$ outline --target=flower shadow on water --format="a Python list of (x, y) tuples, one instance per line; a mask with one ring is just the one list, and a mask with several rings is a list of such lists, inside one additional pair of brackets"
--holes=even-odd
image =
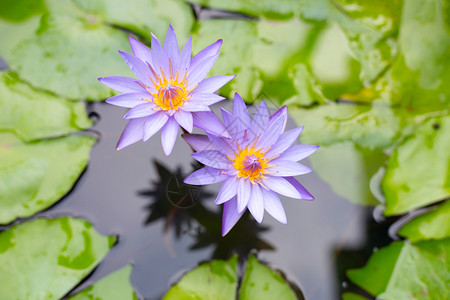
[[(172, 230), (176, 240), (180, 239), (183, 234), (189, 234), (194, 240), (189, 249), (194, 250), (214, 246), (214, 250), (211, 259), (226, 259), (235, 253), (242, 257), (246, 257), (253, 250), (276, 250), (271, 244), (258, 236), (262, 233), (269, 230), (269, 226), (263, 226), (254, 221), (247, 211), (233, 230), (223, 238), (221, 225), (222, 211), (206, 205), (205, 201), (212, 201), (213, 194), (198, 186), (194, 186), (183, 183), (185, 175), (180, 167), (173, 171), (154, 159), (153, 164), (159, 175), (159, 180), (151, 182), (151, 188), (140, 191), (139, 195), (149, 198), (150, 203), (146, 208), (150, 212), (144, 224), (150, 225), (159, 220), (164, 220), (164, 234), (169, 241)], [(201, 165), (193, 161), (193, 169), (199, 169)], [(174, 253), (171, 244), (167, 244), (169, 252)]]

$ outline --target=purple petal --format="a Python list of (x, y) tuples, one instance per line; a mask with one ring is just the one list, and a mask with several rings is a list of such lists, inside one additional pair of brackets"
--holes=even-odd
[(196, 93), (192, 93), (192, 97), (190, 98), (188, 102), (192, 102), (199, 103), (206, 106), (209, 106), (225, 99), (225, 97), (220, 96), (220, 95), (208, 93), (200, 93), (194, 92)]
[(188, 100), (190, 101), (185, 102), (183, 106), (180, 107), (181, 110), (188, 112), (203, 112), (207, 111), (209, 112), (211, 111), (209, 107), (201, 103), (195, 102)]
[(106, 77), (98, 78), (99, 81), (103, 84), (113, 89), (123, 93), (130, 93), (141, 92), (146, 93), (146, 89), (140, 85), (138, 80), (131, 78), (120, 76), (109, 76), (111, 77)]
[(120, 54), (131, 70), (137, 77), (139, 80), (147, 86), (153, 86), (153, 85), (148, 76), (150, 71), (147, 65), (141, 60), (133, 55), (126, 52), (120, 51), (119, 52)]
[(193, 118), (191, 113), (180, 110), (178, 110), (178, 111), (174, 113), (174, 117), (178, 124), (184, 128), (187, 132), (192, 133), (193, 127)]
[(241, 217), (243, 215), (244, 211), (243, 211), (239, 213), (237, 209), (237, 202), (236, 197), (235, 197), (230, 200), (226, 202), (225, 202), (223, 210), (222, 231), (222, 236), (224, 236), (228, 233)]
[(190, 66), (190, 62), (192, 45), (192, 41), (191, 37), (189, 37), (178, 58), (174, 63), (174, 72), (178, 71), (181, 78), (187, 73), (186, 71), (188, 70)]
[(248, 110), (243, 100), (238, 93), (235, 93), (233, 106), (233, 110), (232, 115), (234, 119), (232, 122), (235, 123), (238, 128), (238, 134), (243, 134), (244, 130), (246, 130), (250, 125), (250, 118)]
[(169, 156), (173, 149), (176, 139), (178, 135), (179, 124), (177, 122), (174, 118), (169, 118), (165, 125), (162, 127), (161, 132), (161, 140), (163, 149), (166, 156)]
[(287, 121), (287, 117), (288, 113), (287, 108), (288, 107), (284, 106), (277, 111), (271, 116), (269, 118), (269, 126), (271, 126), (271, 123), (275, 121), (274, 120), (278, 119), (281, 115), (284, 115), (285, 117), (284, 125), (283, 126), (281, 132), (284, 132), (286, 125)]
[(163, 127), (167, 121), (169, 117), (163, 112), (160, 111), (156, 113), (155, 114), (148, 117), (144, 127), (144, 134), (143, 139), (144, 143), (146, 141)]
[(219, 55), (220, 54), (216, 54), (216, 55), (210, 57), (204, 60), (201, 64), (197, 64), (195, 67), (191, 66), (186, 79), (188, 83), (187, 88), (189, 90), (195, 87), (199, 82), (203, 80), (213, 66)]
[(232, 176), (234, 177), (229, 177), (224, 183), (219, 191), (218, 195), (215, 201), (215, 204), (219, 205), (228, 201), (234, 197), (237, 193), (238, 185), (238, 181), (236, 176)]
[(192, 173), (184, 179), (185, 184), (200, 185), (204, 185), (216, 183), (221, 182), (229, 178), (229, 176), (222, 173), (222, 170), (217, 169), (210, 167), (205, 167)]
[(158, 111), (153, 109), (157, 106), (156, 105), (150, 102), (144, 101), (146, 102), (138, 105), (137, 105), (130, 110), (123, 118), (126, 119), (132, 119), (136, 118), (145, 117), (152, 115), (158, 112)]
[(178, 59), (179, 53), (179, 48), (175, 32), (171, 24), (170, 23), (164, 42), (164, 48), (167, 54), (169, 59), (173, 62), (174, 62)]
[(270, 190), (271, 190), (280, 194), (288, 197), (297, 199), (301, 199), (301, 195), (297, 189), (289, 182), (285, 178), (281, 177), (274, 177), (270, 177), (265, 179), (262, 179), (262, 184)]
[(161, 69), (162, 69), (166, 77), (170, 75), (169, 60), (169, 59), (164, 49), (158, 39), (152, 34), (151, 39), (151, 49), (152, 65), (155, 70), (157, 74), (161, 75)]
[(251, 124), (251, 129), (255, 134), (255, 136), (263, 132), (267, 129), (269, 118), (269, 114), (267, 106), (264, 100), (263, 100), (254, 115)]
[(206, 59), (217, 54), (218, 54), (220, 48), (222, 44), (222, 40), (219, 40), (214, 43), (208, 46), (201, 51), (192, 58), (190, 63), (190, 67), (193, 68), (197, 66), (199, 64), (203, 63), (205, 59)]
[(294, 176), (306, 174), (311, 172), (312, 170), (309, 168), (299, 163), (291, 161), (278, 159), (277, 159), (270, 161), (269, 165), (276, 165), (276, 166), (268, 168), (268, 171), (272, 172), (276, 172), (273, 174), (270, 175), (272, 176), (280, 176), (284, 177), (289, 176)]
[(250, 199), (248, 203), (248, 208), (250, 212), (258, 223), (261, 223), (263, 219), (264, 213), (264, 202), (262, 194), (261, 189), (257, 183), (251, 185), (252, 189), (251, 191), (251, 195)]
[(303, 145), (293, 145), (291, 146), (281, 154), (280, 159), (295, 161), (298, 161), (303, 159), (307, 157), (316, 151), (320, 147), (316, 145), (305, 145), (301, 144)]
[(293, 186), (296, 188), (299, 193), (300, 193), (301, 197), (300, 199), (305, 200), (314, 200), (314, 197), (304, 188), (302, 184), (301, 184), (293, 177), (286, 177), (285, 179)]
[(223, 86), (236, 77), (236, 75), (222, 75), (220, 76), (215, 76), (207, 78), (201, 81), (194, 91), (200, 93), (213, 93), (220, 89)]
[(264, 207), (267, 212), (273, 217), (280, 222), (284, 224), (287, 224), (287, 220), (285, 212), (281, 202), (277, 194), (271, 191), (268, 191), (264, 189), (261, 189), (263, 198), (264, 200)]
[(116, 147), (117, 150), (120, 150), (142, 139), (143, 137), (144, 125), (147, 118), (143, 117), (144, 118), (139, 118), (130, 120), (123, 131), (119, 140)]
[(149, 98), (152, 96), (147, 93), (126, 93), (124, 94), (120, 94), (105, 100), (107, 103), (118, 106), (123, 107), (131, 108), (140, 104), (148, 103), (149, 102), (142, 99), (145, 98)]
[(239, 127), (238, 122), (233, 122), (235, 119), (232, 114), (227, 111), (221, 107), (221, 110), (222, 116), (225, 126), (232, 137), (234, 139), (238, 136), (239, 132)]
[(182, 136), (183, 138), (195, 151), (212, 150), (216, 149), (212, 143), (206, 135), (194, 134), (183, 134)]
[(207, 132), (207, 135), (209, 139), (215, 147), (217, 150), (230, 157), (234, 157), (234, 150), (232, 146), (231, 144), (230, 146), (230, 140), (222, 137), (219, 137)]
[(204, 151), (198, 152), (191, 154), (192, 157), (199, 162), (205, 165), (215, 168), (219, 169), (226, 170), (231, 166), (230, 160), (221, 152), (216, 150), (206, 150)]
[(193, 120), (194, 126), (204, 130), (215, 135), (222, 136), (228, 138), (230, 137), (230, 135), (225, 127), (221, 121), (217, 117), (213, 112), (209, 111), (203, 111), (201, 112), (193, 112)]
[(251, 184), (248, 180), (240, 178), (238, 184), (237, 194), (237, 198), (238, 212), (240, 212), (244, 211), (247, 206), (249, 202), (252, 189), (251, 188)]
[(272, 157), (278, 155), (282, 153), (287, 149), (296, 141), (298, 137), (301, 133), (303, 129), (303, 126), (296, 128), (283, 133), (278, 139), (268, 152), (267, 152), (265, 156), (268, 157)]
[(279, 138), (285, 123), (286, 122), (285, 117), (287, 115), (280, 115), (279, 117), (273, 120), (273, 122), (269, 122), (269, 124), (267, 130), (260, 135), (260, 137), (256, 143), (256, 144), (255, 148), (260, 149), (258, 148), (267, 149), (273, 145), (278, 139)]
[(139, 41), (130, 36), (129, 39), (130, 44), (134, 55), (138, 58), (144, 62), (146, 62), (152, 64), (151, 57), (151, 52), (149, 48)]

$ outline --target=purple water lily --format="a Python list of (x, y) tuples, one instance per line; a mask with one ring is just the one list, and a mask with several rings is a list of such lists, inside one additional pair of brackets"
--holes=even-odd
[(311, 169), (296, 162), (307, 157), (316, 151), (319, 146), (313, 145), (293, 145), (304, 128), (300, 127), (284, 132), (287, 119), (287, 108), (283, 107), (270, 117), (266, 103), (262, 102), (251, 121), (246, 105), (240, 96), (236, 93), (232, 114), (222, 108), (223, 120), (232, 138), (226, 138), (207, 133), (207, 135), (184, 135), (185, 140), (198, 152), (192, 154), (193, 158), (207, 166), (189, 175), (183, 182), (195, 185), (203, 185), (220, 182), (224, 182), (214, 203), (219, 204), (224, 203), (222, 231), (222, 235), (226, 235), (240, 218), (247, 207), (258, 223), (262, 221), (265, 210), (276, 219), (282, 223), (287, 224), (285, 212), (277, 193), (291, 198), (307, 200), (313, 200), (313, 196), (293, 177), (311, 172)]
[(221, 121), (210, 110), (208, 106), (225, 99), (213, 93), (235, 77), (234, 75), (215, 76), (204, 79), (219, 55), (219, 51), (222, 41), (219, 40), (201, 51), (191, 59), (191, 37), (180, 52), (176, 36), (173, 27), (169, 26), (163, 46), (153, 34), (151, 40), (151, 50), (143, 44), (130, 36), (129, 40), (134, 54), (118, 51), (138, 79), (119, 76), (99, 78), (100, 82), (109, 87), (123, 93), (105, 100), (106, 102), (115, 105), (132, 109), (123, 117), (129, 120), (117, 144), (117, 149), (119, 150), (140, 140), (146, 141), (161, 129), (161, 137), (163, 149), (167, 156), (171, 153), (178, 133), (179, 126), (183, 127), (188, 133), (192, 132), (194, 126), (216, 135), (229, 136)]

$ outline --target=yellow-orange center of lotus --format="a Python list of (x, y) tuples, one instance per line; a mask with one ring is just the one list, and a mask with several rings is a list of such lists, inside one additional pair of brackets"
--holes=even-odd
[(187, 90), (188, 83), (186, 79), (187, 75), (187, 69), (184, 73), (183, 77), (180, 78), (180, 75), (178, 71), (174, 74), (171, 61), (169, 61), (170, 73), (167, 77), (162, 68), (160, 69), (161, 75), (160, 77), (150, 66), (150, 68), (155, 78), (157, 78), (156, 82), (151, 76), (150, 79), (154, 85), (156, 92), (151, 92), (147, 87), (147, 91), (154, 97), (151, 101), (159, 107), (155, 110), (177, 110), (187, 101), (191, 98), (191, 93), (194, 88)]
[(238, 153), (235, 152), (235, 159), (228, 157), (232, 162), (233, 167), (238, 171), (237, 176), (243, 178), (250, 180), (252, 184), (256, 182), (260, 179), (267, 178), (264, 174), (272, 174), (266, 169), (274, 166), (267, 163), (275, 157), (265, 158), (264, 156), (267, 151), (261, 151), (261, 149), (255, 149), (254, 144), (250, 147), (248, 146), (243, 149), (241, 149), (238, 144)]

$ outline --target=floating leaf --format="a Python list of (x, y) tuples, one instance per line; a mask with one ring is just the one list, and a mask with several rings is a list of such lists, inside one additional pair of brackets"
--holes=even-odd
[(149, 40), (151, 39), (151, 31), (162, 41), (170, 24), (174, 27), (177, 33), (177, 39), (185, 41), (189, 37), (194, 21), (194, 17), (192, 9), (188, 4), (182, 1), (170, 0), (131, 0), (127, 1), (115, 0), (99, 0), (95, 1), (85, 0), (71, 0), (81, 9), (100, 18), (105, 24), (112, 24), (132, 31)]
[(347, 292), (343, 294), (342, 295), (342, 300), (368, 300), (368, 299), (364, 297), (354, 293)]
[(385, 176), (382, 182), (382, 189), (386, 198), (386, 209), (384, 213), (388, 216), (400, 214), (419, 207), (430, 204), (443, 199), (450, 195), (450, 154), (450, 137), (448, 133), (450, 130), (450, 116), (431, 119), (424, 123), (417, 131), (414, 135), (409, 136), (394, 152), (390, 158), (387, 166)]
[[(315, 172), (332, 187), (334, 192), (354, 203), (365, 205), (375, 205), (379, 203), (372, 195), (369, 186), (371, 178), (384, 163), (387, 158), (382, 151), (376, 149), (371, 151), (354, 145), (351, 141), (335, 144), (328, 146), (322, 146), (314, 155), (309, 158)], [(345, 171), (345, 176), (342, 175)]]
[[(209, 299), (232, 300), (236, 299), (238, 282), (237, 257), (234, 256), (227, 261), (219, 260), (214, 260), (208, 263), (204, 263), (183, 276), (179, 282), (173, 286), (164, 297), (163, 300), (176, 299), (182, 299), (186, 300), (191, 299)], [(279, 273), (258, 261), (255, 255), (251, 255), (248, 260), (244, 275), (240, 286), (240, 290), (238, 299), (242, 300), (259, 299), (263, 300), (268, 299), (298, 299), (296, 294), (291, 287)]]
[(345, 104), (332, 104), (319, 106), (311, 109), (290, 109), (290, 116), (300, 124), (305, 126), (306, 130), (302, 134), (302, 142), (308, 144), (330, 145), (347, 141), (352, 141), (357, 145), (369, 149), (384, 149), (389, 147), (401, 136), (402, 122), (402, 118), (396, 115), (394, 110), (388, 107)]
[(177, 299), (175, 300), (202, 299), (233, 300), (236, 298), (237, 279), (237, 257), (234, 256), (227, 261), (219, 260), (215, 260), (211, 262), (202, 264), (197, 267), (183, 276), (181, 280), (169, 289), (167, 293), (163, 298), (164, 300)]
[(17, 1), (4, 1), (0, 2), (0, 18), (3, 19), (14, 22), (19, 22), (27, 19), (35, 15), (38, 15), (45, 12), (45, 7), (44, 0), (19, 0)]
[[(192, 38), (196, 41), (194, 52), (210, 44), (218, 39), (223, 39), (223, 45), (221, 49), (221, 54), (209, 75), (230, 74), (237, 74), (237, 79), (233, 81), (222, 89), (223, 94), (230, 97), (237, 91), (245, 99), (254, 100), (260, 95), (264, 80), (271, 80), (280, 76), (287, 76), (284, 71), (286, 64), (292, 60), (298, 61), (298, 50), (305, 46), (307, 34), (313, 27), (312, 25), (295, 18), (281, 21), (277, 21), (262, 19), (258, 21), (230, 19), (231, 20), (217, 19), (201, 20), (197, 31)], [(288, 92), (280, 90), (284, 95), (275, 95), (284, 101), (296, 93), (291, 81)]]
[[(187, 4), (177, 1), (145, 1), (139, 0), (129, 1), (125, 4), (121, 1), (116, 1), (120, 6), (112, 4), (108, 1), (75, 1), (77, 5), (68, 0), (46, 0), (47, 9), (44, 13), (23, 22), (12, 22), (0, 20), (0, 32), (3, 40), (0, 49), (0, 54), (7, 62), (10, 68), (18, 73), (25, 80), (34, 86), (45, 89), (67, 98), (72, 99), (102, 100), (111, 96), (116, 92), (98, 83), (97, 77), (117, 75), (126, 76), (133, 76), (117, 52), (119, 50), (130, 51), (127, 34), (114, 26), (135, 30), (140, 34), (146, 37), (150, 37), (150, 31), (155, 30), (159, 37), (163, 37), (170, 21), (179, 26), (182, 36), (187, 36), (192, 26), (193, 18), (192, 12)], [(142, 14), (137, 17), (136, 12)]]
[(264, 265), (253, 255), (251, 255), (248, 260), (241, 286), (239, 296), (239, 300), (251, 300), (255, 299), (264, 300), (280, 299), (287, 300), (299, 300), (290, 286), (279, 273)]
[(115, 272), (102, 279), (93, 285), (85, 289), (79, 293), (68, 299), (75, 300), (93, 300), (91, 299), (100, 300), (107, 300), (114, 299), (127, 300), (131, 300), (138, 299), (135, 294), (131, 285), (130, 284), (129, 279), (132, 268), (131, 266), (128, 266)]
[(91, 224), (83, 220), (65, 217), (52, 220), (38, 219), (14, 226), (0, 234), (0, 288), (0, 298), (13, 300), (30, 299), (60, 299), (81, 281), (85, 276), (89, 274), (104, 257), (114, 241), (114, 237), (104, 237), (97, 233)]
[(450, 283), (450, 276), (448, 271), (450, 267), (450, 239), (435, 241), (426, 241), (415, 244), (407, 242), (395, 242), (390, 245), (375, 252), (364, 267), (359, 269), (349, 270), (347, 274), (352, 281), (363, 288), (379, 299), (430, 299), (430, 295), (435, 299), (448, 299), (448, 287)]
[(90, 149), (95, 142), (94, 138), (87, 136), (71, 136), (29, 143), (23, 142), (10, 133), (0, 133), (0, 179), (0, 224), (6, 224), (19, 217), (27, 217), (52, 205), (70, 190), (81, 173), (85, 169), (89, 156)]
[(86, 114), (84, 103), (72, 101), (56, 97), (50, 94), (39, 91), (33, 88), (19, 80), (16, 74), (9, 72), (0, 72), (0, 129), (4, 131), (7, 130), (12, 132), (26, 141), (34, 140), (46, 137), (64, 135), (79, 130), (87, 129), (92, 123)]
[(344, 95), (343, 98), (359, 101), (372, 101), (377, 100), (403, 107), (411, 111), (419, 112), (428, 111), (434, 111), (448, 108), (450, 104), (450, 86), (446, 83), (450, 82), (450, 40), (449, 27), (445, 20), (447, 12), (446, 3), (438, 0), (428, 0), (424, 1), (404, 1), (401, 17), (401, 24), (398, 38), (399, 52), (391, 65), (383, 75), (370, 86), (353, 95)]
[(401, 228), (398, 234), (407, 238), (413, 242), (430, 239), (441, 239), (445, 238), (450, 237), (450, 201), (446, 201), (446, 202), (442, 204), (428, 212), (414, 219)]

